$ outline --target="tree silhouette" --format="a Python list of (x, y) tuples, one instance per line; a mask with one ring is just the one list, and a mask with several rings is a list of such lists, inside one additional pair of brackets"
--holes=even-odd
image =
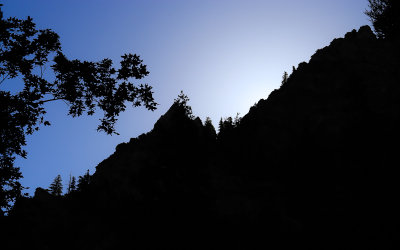
[(285, 85), (288, 80), (288, 74), (285, 70), (284, 73), (282, 77), (281, 86)]
[[(135, 107), (143, 105), (149, 110), (155, 110), (157, 105), (152, 96), (152, 87), (146, 84), (135, 85), (130, 81), (134, 79), (138, 80), (150, 74), (138, 55), (128, 54), (123, 55), (119, 69), (114, 68), (112, 60), (106, 58), (98, 62), (70, 60), (62, 53), (58, 34), (48, 29), (41, 30), (37, 29), (31, 17), (24, 20), (13, 17), (5, 19), (0, 5), (0, 85), (10, 79), (21, 79), (21, 91), (14, 93), (0, 88), (0, 209), (10, 209), (9, 204), (21, 193), (22, 187), (18, 181), (22, 176), (18, 167), (13, 166), (16, 155), (26, 158), (27, 153), (23, 148), (26, 144), (25, 136), (39, 130), (40, 125), (50, 125), (49, 121), (45, 120), (45, 103), (60, 100), (64, 101), (69, 107), (69, 115), (75, 117), (83, 114), (92, 115), (98, 110), (102, 110), (104, 115), (97, 129), (108, 134), (116, 133), (114, 126), (117, 120), (117, 116), (126, 109), (126, 103), (130, 103)], [(55, 80), (46, 79), (46, 68), (51, 69), (55, 74)], [(55, 55), (54, 60), (49, 58)]]
[(188, 105), (189, 100), (190, 100), (187, 95), (184, 94), (182, 90), (178, 96), (174, 101), (175, 104), (182, 107), (185, 111), (185, 113), (189, 118), (194, 119), (194, 115), (192, 114), (192, 110), (191, 106)]
[(210, 118), (211, 117), (206, 117), (204, 124), (206, 132), (207, 132), (207, 136), (211, 139), (215, 140), (216, 136), (216, 131), (214, 127)]
[(219, 133), (220, 135), (221, 132), (224, 128), (224, 122), (222, 118), (221, 117), (218, 125)]
[(233, 126), (235, 127), (239, 126), (239, 125), (241, 121), (240, 113), (237, 113), (233, 121)]
[(51, 184), (49, 188), (51, 194), (57, 196), (61, 196), (62, 194), (62, 189), (63, 189), (61, 176), (59, 175), (57, 175), (57, 176)]
[(370, 19), (374, 27), (376, 33), (379, 38), (398, 39), (400, 35), (400, 5), (399, 1), (395, 0), (368, 0), (369, 4), (369, 10), (366, 10), (365, 13)]
[(76, 179), (73, 175), (71, 178), (71, 175), (69, 181), (68, 186), (67, 193), (70, 194), (75, 191), (76, 191)]
[(235, 126), (233, 121), (232, 117), (227, 117), (229, 118), (223, 119), (221, 118), (219, 122), (219, 129), (218, 138), (220, 139), (225, 137), (231, 133)]
[(89, 170), (87, 170), (87, 171), (83, 176), (79, 176), (78, 181), (77, 190), (81, 191), (86, 190), (90, 182), (90, 177)]

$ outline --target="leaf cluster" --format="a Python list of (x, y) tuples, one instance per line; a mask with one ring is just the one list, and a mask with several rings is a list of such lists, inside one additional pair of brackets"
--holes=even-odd
[(376, 33), (379, 38), (388, 39), (398, 39), (400, 36), (400, 4), (398, 0), (368, 0), (369, 4), (369, 10), (366, 10), (365, 13), (369, 18), (374, 27)]
[[(63, 54), (58, 34), (48, 29), (37, 29), (31, 17), (20, 19), (14, 17), (4, 18), (0, 3), (0, 174), (0, 209), (4, 208), (23, 189), (17, 180), (22, 177), (18, 168), (14, 166), (15, 155), (26, 157), (27, 153), (23, 148), (26, 144), (25, 136), (39, 130), (41, 125), (47, 126), (51, 123), (45, 119), (46, 109), (45, 103), (59, 100), (64, 101), (69, 107), (68, 114), (74, 117), (85, 114), (92, 115), (99, 110), (103, 110), (104, 116), (100, 120), (97, 130), (106, 132), (108, 134), (116, 134), (115, 125), (118, 115), (125, 110), (128, 102), (134, 107), (143, 106), (149, 110), (155, 110), (157, 105), (152, 95), (152, 87), (147, 84), (134, 85), (133, 80), (140, 80), (149, 74), (146, 66), (137, 54), (123, 54), (119, 69), (114, 68), (112, 60), (107, 58), (97, 62), (74, 60), (70, 60)], [(19, 80), (20, 85), (11, 87), (13, 89), (20, 89), (15, 93), (1, 88), (4, 82), (11, 79)], [(46, 71), (47, 67), (55, 74), (52, 79)]]
[(112, 65), (112, 60), (108, 59), (104, 59), (99, 62), (94, 62), (74, 60), (67, 59), (65, 55), (59, 51), (54, 59), (55, 64), (52, 67), (55, 73), (56, 77), (52, 94), (54, 100), (61, 99), (65, 101), (69, 104), (69, 114), (74, 117), (82, 115), (85, 111), (87, 115), (93, 115), (97, 108), (103, 110), (104, 114), (97, 131), (103, 131), (109, 134), (117, 134), (114, 127), (119, 113), (125, 111), (126, 107), (126, 102), (130, 102), (135, 107), (143, 105), (149, 110), (155, 110), (157, 105), (152, 95), (152, 87), (147, 84), (141, 84), (137, 87), (129, 80), (132, 78), (141, 79), (148, 75), (149, 73), (138, 55), (127, 54), (123, 55), (120, 64), (120, 69), (115, 69)]

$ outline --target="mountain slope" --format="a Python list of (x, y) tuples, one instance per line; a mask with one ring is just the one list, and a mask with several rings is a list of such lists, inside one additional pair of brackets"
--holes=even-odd
[[(350, 32), (315, 53), (309, 63), (301, 63), (281, 88), (272, 92), (267, 100), (260, 100), (233, 130), (217, 137), (213, 131), (199, 120), (188, 117), (184, 106), (176, 103), (157, 122), (152, 131), (117, 147), (115, 153), (98, 165), (87, 189), (65, 197), (51, 197), (39, 189), (35, 197), (19, 199), (9, 217), (9, 242), (18, 238), (12, 234), (24, 237), (29, 241), (13, 241), (11, 246), (22, 249), (28, 245), (38, 248), (50, 248), (57, 244), (59, 248), (94, 249), (121, 248), (126, 245), (139, 249), (253, 249), (259, 247), (285, 248), (302, 245), (326, 249), (346, 246), (361, 248), (395, 248), (397, 244), (400, 220), (396, 198), (399, 191), (399, 158), (400, 93), (399, 48), (395, 43), (377, 39), (368, 26)], [(66, 242), (62, 247), (56, 243)]]

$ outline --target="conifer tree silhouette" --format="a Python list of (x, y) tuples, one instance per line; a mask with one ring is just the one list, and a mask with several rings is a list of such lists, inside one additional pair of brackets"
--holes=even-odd
[(90, 182), (90, 177), (89, 170), (87, 170), (87, 171), (83, 176), (79, 176), (78, 181), (77, 190), (81, 191), (86, 190)]
[(62, 182), (61, 175), (57, 175), (57, 176), (51, 184), (49, 188), (50, 190), (50, 194), (57, 196), (61, 196), (62, 195), (62, 191), (63, 187)]
[(71, 178), (71, 175), (69, 180), (67, 193), (69, 194), (75, 191), (76, 191), (76, 179), (73, 175)]
[(285, 85), (288, 80), (288, 74), (285, 70), (284, 73), (282, 77), (281, 86)]
[(211, 117), (206, 117), (206, 119), (204, 123), (205, 128), (207, 133), (207, 135), (210, 139), (215, 140), (216, 138), (216, 131), (214, 127), (210, 118)]

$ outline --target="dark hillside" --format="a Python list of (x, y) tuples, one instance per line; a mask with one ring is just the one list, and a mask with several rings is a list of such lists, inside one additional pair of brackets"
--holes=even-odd
[(123, 249), (180, 249), (271, 249), (301, 247), (324, 249), (393, 249), (399, 246), (400, 207), (397, 200), (400, 189), (399, 175), (400, 129), (400, 93), (399, 48), (397, 43), (377, 39), (368, 26), (346, 34), (344, 38), (335, 39), (330, 45), (317, 51), (308, 63), (301, 63), (281, 88), (272, 92), (267, 100), (260, 100), (233, 129), (218, 137), (198, 119), (189, 117), (183, 105), (176, 102), (156, 123), (152, 131), (117, 146), (115, 153), (98, 165), (86, 188), (63, 197), (54, 197), (39, 188), (33, 198), (20, 198), (5, 222), (4, 242), (12, 249)]
[[(399, 47), (394, 43), (376, 39), (369, 27), (362, 27), (358, 32), (352, 31), (343, 38), (334, 40), (329, 46), (317, 51), (312, 57), (309, 63), (301, 63), (284, 86), (270, 94), (268, 100), (262, 100), (243, 118), (236, 135), (237, 144), (232, 147), (232, 151), (240, 152), (244, 157), (242, 162), (234, 164), (237, 170), (255, 178), (263, 177), (280, 185), (280, 197), (284, 200), (286, 215), (302, 225), (303, 230), (320, 234), (319, 238), (325, 243), (334, 238), (336, 242), (345, 237), (368, 246), (377, 242), (390, 244), (398, 231), (399, 216), (397, 212), (399, 207), (395, 198), (399, 191), (398, 152), (400, 103)], [(375, 237), (366, 237), (371, 234)]]

